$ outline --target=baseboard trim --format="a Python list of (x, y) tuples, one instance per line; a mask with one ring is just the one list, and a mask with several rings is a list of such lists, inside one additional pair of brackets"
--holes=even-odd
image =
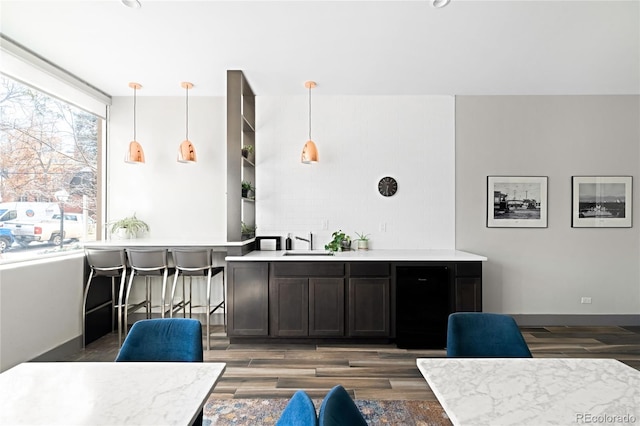
[(36, 357), (31, 360), (33, 362), (55, 362), (77, 353), (82, 349), (82, 336), (78, 336)]
[(630, 314), (596, 314), (592, 315), (548, 314), (517, 314), (512, 316), (521, 327), (548, 326), (640, 326), (640, 314), (636, 315)]

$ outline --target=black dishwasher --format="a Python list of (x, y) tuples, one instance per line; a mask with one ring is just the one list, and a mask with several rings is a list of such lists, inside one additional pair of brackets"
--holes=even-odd
[(448, 317), (452, 311), (450, 277), (450, 272), (447, 266), (400, 266), (396, 266), (396, 343), (399, 348), (428, 349), (445, 349)]

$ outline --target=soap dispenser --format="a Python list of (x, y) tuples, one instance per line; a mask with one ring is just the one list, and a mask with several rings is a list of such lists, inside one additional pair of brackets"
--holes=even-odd
[(290, 232), (287, 236), (285, 243), (285, 246), (286, 250), (291, 250), (292, 248), (292, 244), (291, 235)]

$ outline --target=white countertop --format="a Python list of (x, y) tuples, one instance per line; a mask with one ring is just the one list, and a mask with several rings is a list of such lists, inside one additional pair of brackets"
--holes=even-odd
[(326, 252), (323, 250), (315, 250), (311, 252), (303, 250), (292, 250), (292, 252), (300, 253), (302, 255), (288, 256), (284, 255), (285, 251), (254, 251), (242, 256), (226, 256), (225, 261), (350, 261), (453, 261), (457, 262), (466, 261), (487, 261), (486, 257), (458, 250), (399, 250), (363, 250), (344, 252), (337, 252), (332, 256), (321, 256), (310, 254)]
[(418, 367), (454, 425), (492, 426), (503, 425), (534, 426), (584, 424), (640, 424), (640, 372), (614, 359), (535, 358), (425, 358), (416, 360)]
[(160, 247), (164, 248), (179, 247), (208, 247), (212, 248), (239, 247), (252, 243), (255, 239), (251, 239), (238, 242), (231, 242), (223, 240), (218, 240), (203, 238), (199, 239), (193, 238), (177, 238), (143, 238), (121, 239), (115, 239), (103, 241), (93, 241), (83, 243), (83, 246), (89, 248), (117, 248), (136, 247), (145, 248)]
[(23, 363), (0, 374), (0, 425), (189, 425), (199, 413), (212, 389), (225, 368), (225, 363), (133, 362), (54, 362), (50, 363)]

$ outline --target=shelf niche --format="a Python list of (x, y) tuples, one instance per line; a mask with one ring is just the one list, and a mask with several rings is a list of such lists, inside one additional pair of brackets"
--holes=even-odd
[(241, 230), (242, 222), (251, 227), (255, 227), (255, 212), (256, 206), (255, 199), (242, 198), (241, 181), (250, 181), (254, 187), (256, 183), (256, 171), (255, 163), (242, 156), (242, 146), (253, 145), (255, 159), (255, 96), (246, 78), (241, 70), (227, 70), (227, 242), (243, 241)]

